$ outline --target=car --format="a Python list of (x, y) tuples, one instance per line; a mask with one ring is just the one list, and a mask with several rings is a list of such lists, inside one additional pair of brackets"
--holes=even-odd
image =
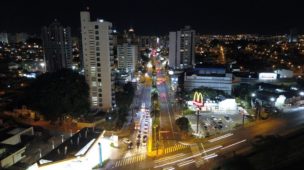
[(222, 124), (218, 124), (216, 127), (216, 128), (221, 129), (223, 128), (223, 125)]
[(142, 144), (142, 146), (146, 146), (147, 145), (146, 141), (143, 141)]
[(143, 142), (145, 142), (147, 141), (147, 135), (143, 136), (143, 140), (142, 138)]
[(139, 134), (138, 133), (137, 138), (141, 138), (141, 134)]
[(132, 143), (128, 138), (124, 138), (122, 139), (125, 144), (129, 144)]
[(217, 121), (217, 118), (213, 116), (211, 118), (213, 121)]
[(224, 117), (226, 121), (230, 121), (232, 119), (228, 116), (224, 116)]
[(128, 144), (128, 149), (132, 149), (133, 147), (133, 143), (132, 142)]

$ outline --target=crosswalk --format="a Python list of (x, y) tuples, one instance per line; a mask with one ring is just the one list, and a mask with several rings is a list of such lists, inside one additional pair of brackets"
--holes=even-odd
[(164, 154), (166, 154), (180, 150), (185, 149), (189, 147), (188, 145), (176, 144), (176, 145), (166, 148), (165, 147)]
[(115, 168), (119, 167), (124, 166), (135, 163), (140, 162), (146, 159), (146, 154), (140, 154), (142, 155), (138, 155), (130, 157), (116, 161), (115, 165), (112, 167)]
[[(203, 163), (204, 165), (204, 161), (202, 157), (198, 156), (193, 159), (196, 161), (194, 161), (196, 165), (196, 167), (200, 167)], [(191, 147), (191, 151), (193, 155), (196, 155), (200, 153), (200, 150), (197, 144), (196, 145), (192, 145)]]

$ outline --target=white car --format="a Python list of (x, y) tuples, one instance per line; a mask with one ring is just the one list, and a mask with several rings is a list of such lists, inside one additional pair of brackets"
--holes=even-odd
[(125, 144), (130, 144), (131, 142), (128, 138), (124, 138), (122, 139)]

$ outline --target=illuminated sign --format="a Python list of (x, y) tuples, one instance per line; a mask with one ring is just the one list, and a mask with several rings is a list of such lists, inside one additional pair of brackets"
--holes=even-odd
[(276, 80), (277, 78), (277, 74), (275, 73), (259, 73), (259, 79), (262, 80)]
[(196, 92), (194, 93), (193, 104), (196, 105), (198, 107), (202, 107), (203, 105), (203, 98), (202, 93), (198, 92)]

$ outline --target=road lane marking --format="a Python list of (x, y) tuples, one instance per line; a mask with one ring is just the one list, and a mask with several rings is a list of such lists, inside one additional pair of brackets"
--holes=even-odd
[(168, 161), (168, 160), (177, 158), (186, 155), (183, 153), (179, 153), (181, 154), (178, 154), (166, 157), (156, 160), (155, 159), (155, 163), (159, 163), (164, 161)]
[(206, 153), (217, 149), (224, 147), (221, 145), (211, 148), (207, 149), (202, 153)]
[(225, 138), (229, 137), (233, 135), (232, 133), (227, 133), (229, 134), (226, 134), (222, 136), (221, 136), (208, 140), (209, 142), (213, 142), (218, 141)]
[(180, 167), (188, 165), (195, 162), (195, 160), (191, 159), (192, 160), (185, 161), (177, 164), (178, 167)]
[[(185, 158), (184, 158), (170, 162), (159, 165), (154, 166), (154, 168), (159, 168), (167, 165), (174, 164), (178, 162), (184, 161), (190, 159), (201, 155), (203, 153), (199, 153)], [(209, 156), (210, 158), (210, 155), (214, 155), (216, 153), (212, 153), (212, 154), (204, 156), (207, 157)]]
[(247, 141), (245, 138), (244, 140), (242, 140), (240, 141), (229, 145), (221, 148), (221, 150), (229, 148), (236, 145)]
[(125, 158), (117, 161), (116, 162), (114, 166), (114, 168), (117, 167), (124, 166), (126, 165), (135, 163), (143, 161), (146, 157), (146, 155), (137, 155), (137, 156)]
[(202, 157), (206, 160), (219, 156), (217, 154), (213, 153), (211, 154), (210, 154), (206, 156)]
[(167, 148), (166, 147), (164, 152), (165, 154), (169, 153), (184, 149), (185, 149), (187, 148), (191, 146), (189, 145), (190, 146), (187, 145), (177, 144), (175, 145)]

